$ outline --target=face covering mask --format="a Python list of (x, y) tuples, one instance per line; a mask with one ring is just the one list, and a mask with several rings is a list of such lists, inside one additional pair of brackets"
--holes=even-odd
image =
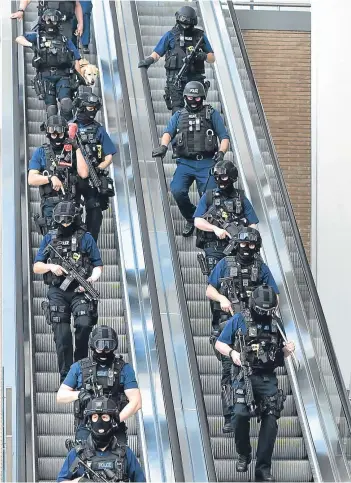
[(48, 136), (49, 140), (51, 145), (54, 150), (62, 149), (64, 144), (65, 144), (65, 137), (62, 138), (58, 137), (57, 136), (54, 140), (51, 136)]
[(67, 238), (73, 235), (76, 229), (76, 227), (74, 223), (71, 223), (70, 225), (66, 227), (61, 224), (59, 225), (58, 232), (59, 235), (65, 238)]
[(190, 101), (185, 97), (186, 104), (189, 109), (189, 110), (194, 111), (201, 109), (201, 108), (203, 104), (203, 98), (198, 102), (194, 99)]
[(92, 437), (97, 446), (101, 448), (105, 447), (109, 443), (111, 439), (113, 426), (112, 425), (112, 421), (104, 421), (100, 414), (97, 422), (91, 422), (91, 431)]
[(104, 352), (98, 353), (95, 351), (93, 353), (93, 359), (97, 362), (103, 365), (109, 365), (115, 358), (115, 356), (113, 352), (112, 351), (108, 352)]
[(95, 119), (96, 113), (96, 111), (82, 111), (84, 112), (79, 112), (77, 115), (77, 121), (83, 124), (87, 124), (91, 122)]
[(255, 252), (254, 250), (249, 248), (248, 246), (242, 247), (241, 248), (240, 244), (237, 250), (238, 261), (242, 264), (247, 264), (251, 263), (254, 257)]

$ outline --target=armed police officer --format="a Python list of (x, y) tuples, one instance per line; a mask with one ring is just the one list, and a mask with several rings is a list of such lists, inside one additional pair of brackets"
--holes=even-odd
[(278, 381), (274, 372), (275, 368), (284, 365), (284, 359), (292, 354), (295, 349), (294, 342), (288, 342), (283, 347), (283, 340), (278, 327), (278, 322), (273, 316), (277, 306), (277, 296), (273, 288), (263, 284), (254, 290), (250, 299), (250, 309), (245, 313), (239, 313), (230, 318), (218, 339), (216, 343), (216, 349), (234, 363), (235, 376), (233, 382), (233, 425), (235, 429), (235, 437), (236, 447), (239, 457), (235, 467), (238, 472), (246, 472), (252, 458), (252, 453), (249, 434), (250, 428), (250, 417), (257, 415), (261, 421), (256, 457), (255, 481), (276, 481), (271, 473), (271, 461), (278, 428), (277, 421), (280, 416), (285, 398), (281, 390), (278, 390)]
[(81, 74), (79, 62), (81, 57), (77, 48), (73, 45), (72, 41), (67, 39), (60, 31), (60, 25), (62, 21), (62, 15), (60, 11), (52, 9), (48, 9), (43, 12), (40, 25), (37, 32), (30, 33), (17, 37), (16, 40), (19, 44), (25, 47), (31, 47), (34, 52), (34, 56), (32, 60), (32, 65), (36, 69), (37, 73), (34, 79), (34, 86), (36, 93), (45, 103), (48, 117), (57, 114), (57, 98), (60, 103), (60, 113), (68, 122), (72, 117), (72, 103), (73, 87), (72, 82), (75, 71)]
[[(83, 10), (79, 0), (73, 0), (57, 1), (49, 0), (40, 0), (38, 3), (38, 16), (39, 18), (38, 25), (40, 24), (41, 18), (45, 10), (50, 9), (54, 9), (60, 11), (62, 15), (62, 32), (66, 37), (70, 37), (72, 21), (76, 19), (75, 26), (75, 33), (78, 35), (83, 35)], [(21, 0), (18, 10), (10, 16), (11, 18), (21, 20), (27, 7), (31, 2), (31, 0)]]
[(92, 352), (90, 356), (75, 363), (71, 367), (57, 394), (57, 403), (69, 403), (74, 401), (76, 421), (76, 440), (85, 441), (89, 435), (89, 429), (85, 424), (83, 416), (86, 406), (96, 395), (96, 387), (107, 397), (111, 397), (116, 404), (118, 411), (116, 415), (118, 419), (118, 425), (116, 435), (119, 442), (127, 443), (126, 425), (124, 421), (136, 413), (141, 407), (141, 397), (133, 368), (120, 357), (114, 354), (118, 347), (118, 338), (116, 332), (111, 327), (103, 325), (94, 328), (90, 335), (89, 346)]
[(91, 432), (86, 443), (75, 445), (68, 441), (68, 447), (72, 447), (69, 452), (57, 478), (57, 482), (74, 481), (88, 482), (91, 481), (121, 481), (142, 482), (146, 481), (144, 474), (135, 455), (128, 446), (120, 444), (114, 435), (118, 424), (118, 410), (115, 403), (112, 399), (104, 397), (99, 397), (89, 402), (85, 411), (84, 419)]
[(213, 173), (217, 188), (212, 190), (207, 190), (201, 198), (194, 214), (194, 225), (198, 230), (197, 235), (196, 246), (205, 250), (207, 270), (210, 273), (218, 261), (224, 257), (223, 251), (228, 245), (232, 236), (224, 227), (235, 233), (237, 231), (236, 226), (249, 226), (255, 228), (259, 221), (253, 208), (243, 191), (234, 187), (234, 183), (238, 180), (238, 171), (234, 163), (228, 160), (222, 160), (217, 163), (213, 169)]
[[(161, 139), (161, 145), (152, 152), (153, 157), (159, 156), (163, 158), (167, 152), (169, 143), (173, 140), (172, 145), (177, 162), (177, 167), (170, 186), (172, 193), (182, 215), (187, 220), (182, 236), (187, 237), (192, 235), (194, 228), (193, 216), (196, 208), (191, 202), (189, 196), (189, 190), (193, 182), (196, 181), (198, 191), (200, 195), (207, 189), (212, 189), (216, 187), (215, 179), (209, 172), (218, 160), (222, 160), (229, 146), (229, 137), (220, 114), (210, 105), (203, 104), (206, 98), (205, 89), (201, 83), (193, 81), (185, 85), (184, 96), (186, 107), (175, 113), (170, 120)], [(221, 142), (218, 148), (217, 136)]]
[[(260, 259), (259, 252), (261, 245), (261, 236), (256, 229), (249, 227), (244, 227), (234, 237), (233, 254), (227, 256), (218, 262), (208, 278), (208, 285), (206, 295), (215, 303), (212, 332), (210, 342), (214, 345), (230, 314), (241, 311), (248, 308), (249, 298), (254, 288), (263, 283), (270, 285), (277, 295), (279, 292), (276, 283), (267, 265)], [(233, 432), (232, 421), (226, 395), (230, 383), (231, 359), (222, 356), (222, 377), (221, 381), (222, 389), (222, 402), (224, 421), (223, 433)]]
[[(161, 57), (165, 56), (166, 82), (165, 93), (164, 97), (167, 107), (173, 114), (178, 110), (184, 106), (183, 91), (186, 84), (191, 81), (198, 81), (203, 84), (207, 93), (209, 86), (209, 82), (205, 80), (205, 66), (204, 62), (213, 63), (215, 58), (212, 48), (206, 36), (202, 30), (194, 27), (197, 25), (197, 16), (195, 10), (189, 6), (183, 6), (176, 13), (176, 25), (162, 37), (153, 51), (150, 56), (140, 61), (138, 66), (148, 68)], [(176, 78), (179, 73), (181, 75), (179, 79)], [(183, 72), (179, 71), (183, 68)]]
[(53, 209), (53, 218), (58, 227), (56, 232), (49, 233), (43, 238), (34, 262), (33, 270), (35, 274), (43, 274), (44, 283), (49, 286), (48, 296), (49, 303), (43, 302), (47, 323), (52, 326), (56, 347), (61, 383), (65, 378), (73, 362), (73, 353), (72, 336), (70, 324), (72, 314), (74, 318), (75, 338), (75, 345), (74, 360), (78, 361), (88, 355), (88, 344), (89, 336), (93, 327), (97, 322), (97, 307), (99, 294), (91, 285), (98, 280), (101, 274), (103, 265), (100, 253), (92, 236), (88, 233), (77, 223), (76, 212), (76, 205), (72, 202), (61, 202)]
[(42, 234), (46, 234), (52, 225), (52, 213), (55, 206), (61, 201), (68, 200), (79, 202), (79, 196), (76, 187), (78, 179), (78, 174), (82, 179), (88, 177), (89, 173), (88, 167), (76, 142), (68, 138), (68, 126), (67, 122), (63, 117), (54, 115), (50, 117), (43, 127), (46, 131), (48, 142), (44, 144), (35, 150), (29, 163), (28, 184), (32, 186), (38, 186), (41, 199), (41, 216), (35, 216), (36, 222)]
[(79, 192), (83, 196), (86, 210), (86, 217), (85, 221), (88, 229), (96, 242), (98, 238), (103, 218), (102, 211), (107, 209), (109, 205), (109, 197), (114, 196), (113, 181), (108, 175), (107, 169), (112, 161), (112, 156), (116, 153), (116, 149), (113, 143), (105, 129), (100, 123), (95, 120), (96, 115), (102, 105), (101, 99), (97, 95), (87, 92), (79, 92), (73, 103), (74, 122), (77, 123), (78, 129), (76, 136), (83, 152), (84, 157), (86, 161), (93, 164), (89, 170), (89, 177), (85, 179), (79, 179), (78, 184)]

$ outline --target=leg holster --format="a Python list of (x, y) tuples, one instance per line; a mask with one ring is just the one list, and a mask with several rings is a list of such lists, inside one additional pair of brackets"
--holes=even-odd
[(167, 79), (167, 83), (165, 87), (165, 93), (163, 97), (165, 101), (167, 109), (170, 110), (172, 110), (172, 104), (171, 100), (169, 84)]
[(246, 406), (245, 393), (245, 389), (242, 387), (237, 387), (233, 392), (233, 404), (245, 404)]
[(39, 234), (44, 236), (47, 234), (51, 227), (52, 223), (52, 219), (51, 217), (47, 217), (41, 216), (39, 214), (35, 214), (33, 218), (38, 232)]
[(67, 310), (66, 306), (50, 305), (47, 301), (43, 301), (41, 305), (48, 325), (52, 325), (58, 323), (70, 323), (70, 314)]
[(45, 90), (45, 80), (44, 82), (40, 73), (37, 73), (37, 74), (32, 81), (32, 87), (34, 88), (35, 92), (39, 99), (39, 100), (43, 100), (45, 96), (46, 91)]
[(286, 397), (281, 389), (278, 389), (277, 393), (272, 396), (263, 396), (258, 405), (257, 411), (259, 420), (265, 415), (272, 414), (278, 419), (280, 418), (281, 412), (284, 408), (284, 402), (286, 399)]

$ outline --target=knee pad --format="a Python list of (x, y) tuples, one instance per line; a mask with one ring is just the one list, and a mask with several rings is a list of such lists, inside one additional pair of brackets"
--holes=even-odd
[(85, 203), (86, 210), (92, 210), (100, 207), (100, 201), (98, 199), (94, 198), (88, 198), (86, 202)]
[(72, 114), (71, 110), (72, 112), (73, 103), (71, 99), (69, 98), (63, 98), (62, 100), (61, 98), (60, 106), (61, 114), (66, 120), (70, 120)]
[(71, 318), (71, 314), (68, 310), (66, 306), (62, 305), (63, 306), (53, 305), (49, 305), (50, 319), (51, 324), (62, 323), (66, 323), (70, 324)]
[(58, 111), (57, 105), (48, 105), (47, 108), (47, 116), (48, 118), (54, 115), (57, 115)]
[(258, 411), (261, 418), (265, 416), (271, 415), (278, 419), (280, 418), (281, 412), (284, 408), (284, 401), (287, 399), (280, 388), (275, 395), (271, 396), (266, 396), (262, 397), (258, 407)]

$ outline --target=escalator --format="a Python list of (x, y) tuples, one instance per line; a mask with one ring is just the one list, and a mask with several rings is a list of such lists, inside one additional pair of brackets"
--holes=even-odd
[[(33, 299), (32, 304), (33, 317), (32, 352), (34, 356), (35, 418), (37, 454), (37, 479), (46, 481), (55, 480), (66, 454), (65, 439), (73, 436), (73, 405), (64, 405), (56, 403), (56, 393), (59, 387), (59, 378), (54, 340), (51, 328), (46, 323), (41, 308), (47, 289), (42, 280), (42, 276), (33, 275), (32, 288)], [(128, 361), (128, 348), (120, 274), (118, 263), (118, 249), (113, 211), (111, 207), (105, 213), (98, 243), (104, 265), (102, 276), (96, 286), (101, 296), (99, 304), (99, 324), (107, 324), (115, 329), (119, 338), (119, 353)], [(44, 103), (38, 100), (30, 83), (35, 74), (30, 62), (34, 53), (29, 49), (25, 49), (25, 78), (28, 161), (38, 146), (47, 140), (44, 134), (40, 134), (39, 126), (45, 117)], [(128, 419), (128, 441), (132, 450), (140, 455), (138, 441), (136, 416)], [(29, 195), (28, 206), (31, 215), (39, 213), (40, 207), (39, 189), (31, 186), (28, 191)], [(31, 219), (30, 243), (32, 250), (32, 258), (34, 258), (42, 238), (37, 232), (33, 220)], [(33, 1), (26, 10), (24, 29), (28, 32), (36, 18), (37, 8)], [(91, 53), (88, 57), (91, 63), (97, 63), (95, 46), (93, 42), (90, 46)], [(101, 96), (100, 87), (96, 86), (93, 91)], [(100, 112), (96, 120), (101, 120)]]
[[(205, 296), (206, 280), (199, 268), (196, 256), (199, 250), (195, 246), (195, 237), (183, 238), (181, 233), (185, 222), (171, 194), (169, 198), (178, 251), (199, 368), (210, 429), (210, 434), (218, 481), (241, 481), (246, 479), (248, 475), (241, 475), (235, 472), (235, 445), (233, 435), (222, 435), (223, 420), (220, 394), (221, 390), (220, 383), (221, 366), (214, 355), (209, 342), (211, 314), (209, 308), (209, 303)], [(278, 481), (311, 481), (311, 472), (293, 398), (285, 369), (278, 369), (279, 385), (287, 396), (285, 407), (279, 422), (279, 432), (274, 454), (273, 471)], [(161, 36), (174, 25), (174, 14), (183, 3), (177, 2), (169, 2), (161, 4), (160, 2), (140, 1), (137, 6), (141, 34), (145, 56), (150, 55)], [(163, 98), (165, 81), (164, 59), (161, 59), (148, 70), (151, 93), (157, 126), (157, 133), (160, 138), (171, 115), (165, 105)], [(213, 70), (207, 63), (206, 68), (206, 77), (212, 82), (206, 100), (217, 110), (222, 111), (217, 85)], [(176, 166), (169, 150), (163, 161), (168, 188)], [(253, 458), (257, 445), (258, 425), (255, 420), (252, 424)], [(191, 200), (196, 206), (198, 197), (194, 183), (191, 189)], [(253, 463), (250, 467), (249, 477), (253, 477)], [(230, 152), (226, 159), (231, 157)]]

